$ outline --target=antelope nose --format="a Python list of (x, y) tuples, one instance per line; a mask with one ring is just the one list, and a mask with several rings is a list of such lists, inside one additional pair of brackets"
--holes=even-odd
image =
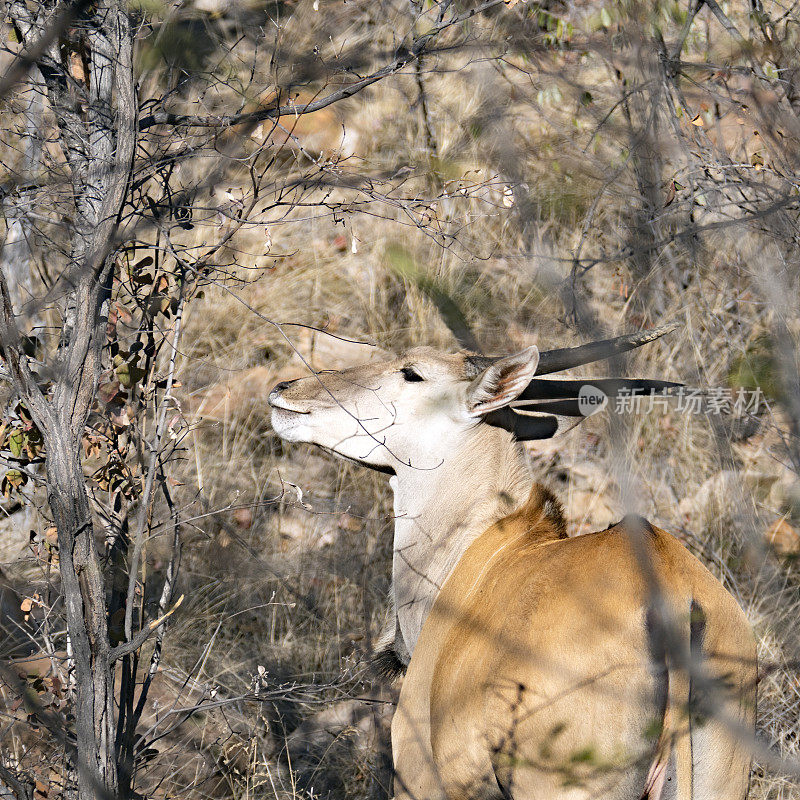
[(281, 381), (275, 385), (268, 395), (268, 401), (271, 406), (274, 400), (279, 396), (281, 392), (290, 386), (293, 381)]

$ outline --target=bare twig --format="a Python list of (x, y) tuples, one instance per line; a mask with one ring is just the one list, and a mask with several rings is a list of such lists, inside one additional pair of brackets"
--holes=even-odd
[(252, 124), (286, 115), (299, 115), (313, 113), (356, 94), (386, 77), (398, 72), (427, 52), (429, 44), (442, 32), (490, 9), (504, 4), (505, 0), (487, 0), (478, 6), (448, 19), (440, 21), (424, 34), (414, 39), (409, 46), (399, 48), (397, 56), (391, 61), (368, 76), (310, 103), (281, 105), (246, 113), (203, 117), (174, 114), (163, 111), (156, 112), (141, 118), (139, 125), (140, 131), (156, 125), (163, 124), (197, 127), (226, 128), (241, 124)]
[(125, 615), (124, 629), (127, 642), (131, 643), (133, 639), (132, 626), (135, 591), (137, 582), (138, 566), (142, 549), (157, 468), (158, 460), (161, 456), (161, 446), (166, 429), (167, 415), (172, 397), (172, 390), (175, 378), (175, 367), (179, 351), (178, 346), (180, 340), (182, 318), (185, 299), (182, 291), (175, 317), (174, 331), (170, 344), (171, 350), (166, 385), (153, 442), (150, 446), (150, 455), (143, 492), (139, 499), (140, 509), (133, 541), (134, 546), (129, 565), (129, 579)]
[(183, 601), (184, 595), (182, 594), (170, 610), (163, 614), (157, 619), (150, 622), (142, 629), (130, 640), (111, 649), (108, 658), (111, 663), (134, 651), (139, 649), (150, 637), (157, 629), (161, 628), (168, 618), (179, 608)]

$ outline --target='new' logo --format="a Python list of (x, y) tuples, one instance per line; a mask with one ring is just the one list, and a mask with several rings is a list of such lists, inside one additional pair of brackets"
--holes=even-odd
[(587, 384), (580, 387), (578, 398), (578, 406), (580, 413), (587, 417), (603, 409), (608, 404), (608, 397), (603, 391), (592, 385)]

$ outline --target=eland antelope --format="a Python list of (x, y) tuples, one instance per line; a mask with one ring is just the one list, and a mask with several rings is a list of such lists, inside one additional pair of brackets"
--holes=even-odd
[(395, 797), (422, 800), (524, 800), (742, 800), (747, 794), (751, 759), (748, 744), (754, 730), (757, 669), (754, 639), (742, 610), (712, 574), (672, 536), (637, 517), (628, 517), (605, 531), (568, 539), (560, 505), (548, 490), (531, 482), (520, 441), (553, 436), (576, 411), (581, 386), (589, 384), (609, 395), (624, 387), (664, 389), (666, 382), (607, 379), (580, 381), (538, 377), (630, 350), (665, 333), (664, 329), (540, 354), (535, 347), (498, 359), (421, 347), (385, 361), (280, 383), (269, 394), (274, 431), (286, 441), (315, 444), (337, 456), (391, 475), (395, 519), (392, 584), (394, 619), (380, 657), (406, 670), (392, 727)]

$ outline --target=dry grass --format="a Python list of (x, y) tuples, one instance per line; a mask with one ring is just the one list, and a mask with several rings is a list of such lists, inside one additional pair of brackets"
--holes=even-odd
[[(624, 123), (616, 116), (590, 141), (589, 134), (620, 91), (603, 59), (566, 53), (543, 62), (540, 85), (514, 69), (459, 56), (426, 61), (425, 87), (439, 156), (430, 160), (413, 77), (405, 75), (380, 84), (348, 103), (344, 119), (358, 136), (352, 169), (378, 175), (412, 166), (405, 195), (451, 189), (434, 210), (444, 231), (458, 231), (457, 242), (444, 249), (395, 205), (373, 203), (338, 224), (323, 206), (268, 223), (273, 248), (265, 253), (263, 223), (236, 236), (235, 251), (248, 268), (189, 307), (179, 367), (182, 408), (192, 427), (177, 473), (186, 524), (181, 587), (188, 597), (169, 632), (164, 654), (165, 675), (178, 686), (188, 677), (196, 695), (244, 698), (174, 733), (157, 758), (160, 795), (292, 798), (330, 793), (337, 798), (377, 796), (379, 736), (342, 704), (376, 691), (364, 662), (383, 623), (391, 562), (391, 497), (384, 477), (279, 441), (270, 429), (266, 396), (273, 383), (314, 370), (367, 361), (380, 348), (395, 350), (421, 343), (454, 349), (453, 337), (420, 283), (398, 273), (398, 257), (457, 302), (486, 351), (567, 345), (583, 338), (568, 321), (562, 291), (588, 214), (584, 251), (614, 251), (629, 239), (635, 182), (626, 164)], [(785, 419), (771, 409), (760, 415), (758, 431), (742, 439), (731, 425), (691, 414), (638, 415), (627, 418), (624, 442), (613, 443), (603, 420), (592, 420), (560, 440), (529, 446), (532, 470), (563, 496), (574, 535), (604, 527), (632, 508), (679, 536), (737, 598), (754, 626), (765, 668), (759, 694), (759, 736), (779, 755), (798, 754), (800, 689), (796, 667), (800, 585), (795, 561), (771, 553), (761, 534), (777, 518), (800, 526), (798, 477), (780, 464)], [(754, 232), (708, 234), (702, 247), (666, 247), (648, 271), (626, 261), (597, 265), (581, 281), (587, 307), (610, 333), (676, 318), (682, 328), (630, 359), (629, 373), (724, 387), (735, 362), (769, 326), (772, 310), (761, 297), (751, 255), (764, 244)], [(351, 4), (320, 16), (303, 0), (285, 32), (299, 50), (322, 36), (355, 48), (375, 34), (392, 45), (391, 25), (368, 27), (369, 8)], [(343, 711), (331, 735), (299, 764), (291, 735), (322, 709)], [(751, 793), (752, 800), (800, 798), (798, 782), (756, 766)], [(352, 345), (302, 327), (278, 326), (276, 322), (299, 323), (366, 343)], [(673, 141), (665, 132), (663, 176), (674, 174)], [(591, 84), (594, 106), (579, 114), (580, 87)], [(502, 202), (506, 184), (525, 184), (510, 208)], [(161, 543), (156, 538), (149, 549), (150, 570), (160, 569)], [(487, 184), (466, 198), (456, 190), (467, 183)], [(401, 25), (405, 14), (394, 9), (389, 23)], [(290, 177), (296, 168), (290, 161), (280, 167)]]
[[(383, 478), (276, 440), (269, 428), (265, 396), (273, 382), (316, 368), (336, 368), (371, 357), (369, 346), (348, 345), (301, 328), (277, 328), (250, 311), (237, 297), (269, 320), (303, 323), (393, 350), (422, 343), (451, 348), (455, 343), (435, 306), (414, 281), (397, 276), (398, 252), (458, 303), (485, 349), (500, 352), (535, 342), (544, 347), (570, 343), (581, 338), (565, 323), (563, 303), (554, 289), (566, 278), (583, 221), (619, 154), (621, 132), (612, 126), (583, 151), (591, 120), (573, 121), (572, 104), (536, 92), (521, 79), (512, 86), (516, 102), (506, 101), (509, 84), (485, 63), (426, 79), (441, 176), (461, 176), (473, 169), (476, 182), (501, 173), (525, 180), (534, 217), (523, 237), (515, 208), (503, 206), (502, 180), (473, 198), (440, 199), (437, 213), (460, 224), (458, 245), (444, 250), (389, 205), (378, 216), (353, 213), (338, 227), (326, 212), (270, 227), (274, 250), (291, 254), (253, 284), (211, 292), (191, 309), (181, 370), (187, 409), (201, 417), (185, 461), (186, 494), (201, 491), (208, 508), (253, 504), (252, 514), (231, 512), (199, 522), (184, 580), (193, 587), (193, 600), (170, 639), (188, 666), (219, 620), (226, 620), (206, 661), (206, 679), (236, 693), (263, 664), (275, 678), (329, 684), (315, 703), (275, 703), (266, 714), (273, 739), (255, 744), (251, 772), (234, 782), (237, 796), (316, 791), (351, 797), (368, 795), (376, 748), (365, 748), (357, 725), (340, 724), (315, 765), (296, 764), (296, 785), (282, 744), (302, 720), (361, 692), (362, 660), (382, 622), (390, 563), (390, 498)], [(626, 420), (624, 475), (619, 473), (604, 423), (592, 421), (559, 441), (530, 446), (532, 469), (563, 495), (574, 534), (603, 527), (633, 506), (682, 538), (737, 598), (754, 624), (765, 669), (759, 692), (759, 733), (766, 745), (783, 755), (797, 753), (798, 683), (794, 667), (799, 603), (795, 563), (765, 549), (761, 532), (781, 516), (798, 524), (797, 476), (780, 466), (781, 415), (767, 411), (756, 433), (737, 442), (736, 429), (698, 415), (639, 415)], [(722, 387), (735, 361), (768, 326), (770, 308), (758, 299), (748, 258), (754, 234), (709, 236), (699, 253), (675, 248), (643, 275), (627, 264), (598, 265), (583, 282), (589, 305), (610, 332), (668, 319), (681, 320), (681, 331), (632, 358), (629, 372)], [(417, 167), (419, 191), (429, 189), (425, 140), (418, 109), (406, 110), (418, 88), (405, 76), (376, 88), (350, 107), (347, 122), (358, 131), (360, 168), (393, 170), (402, 163)], [(594, 211), (585, 248), (618, 247), (629, 231), (630, 173), (624, 172)], [(575, 64), (566, 57), (554, 67), (576, 84), (594, 81), (596, 99), (613, 97), (617, 89), (596, 63)], [(800, 798), (797, 781), (755, 766), (752, 799)], [(252, 784), (269, 763), (283, 784)], [(240, 250), (259, 253), (258, 236), (238, 238)], [(507, 167), (510, 152), (525, 154), (512, 173)], [(619, 487), (632, 478), (635, 493), (622, 496)], [(301, 487), (303, 505), (290, 485)], [(284, 501), (264, 504), (281, 492)]]

